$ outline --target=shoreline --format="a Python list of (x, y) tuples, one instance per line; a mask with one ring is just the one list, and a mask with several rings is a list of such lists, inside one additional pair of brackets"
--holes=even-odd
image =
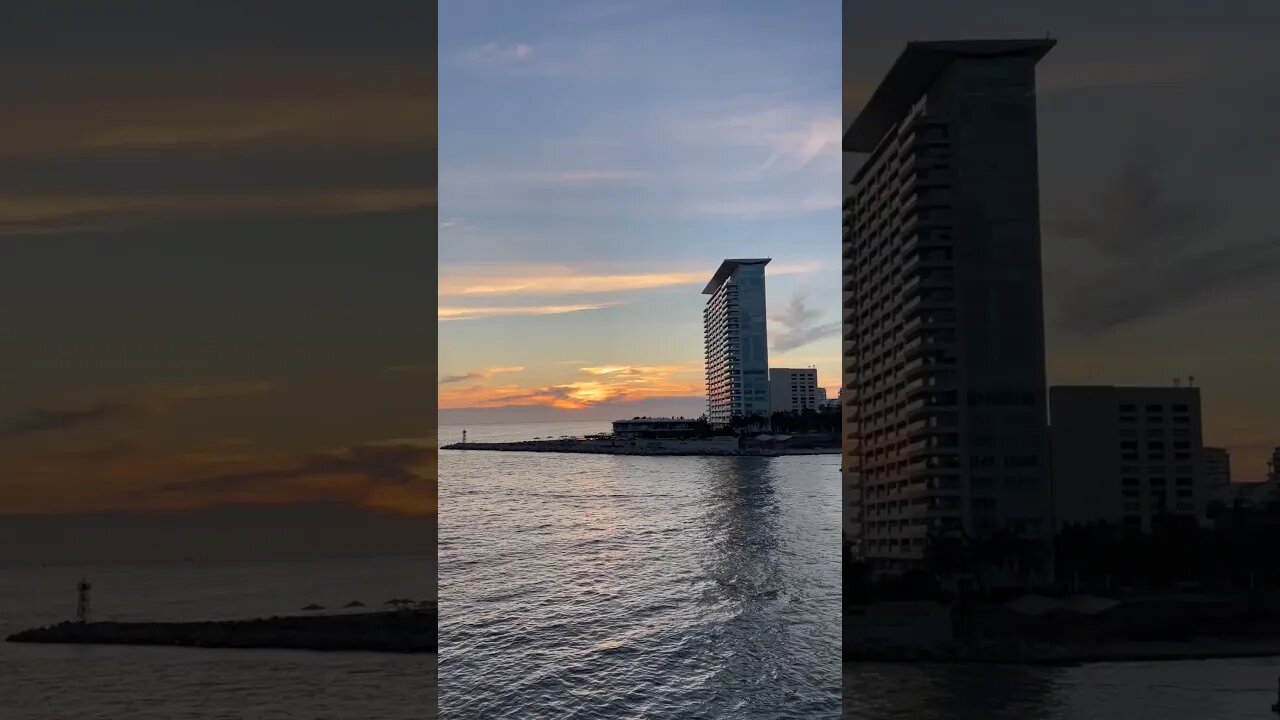
[(332, 615), (275, 617), (244, 620), (184, 622), (68, 622), (16, 632), (6, 638), (9, 643), (113, 645), (187, 647), (213, 649), (274, 649), (337, 652), (376, 652), (406, 654), (434, 654), (438, 652), (437, 613), (430, 611), (407, 610)]
[(685, 448), (648, 448), (597, 443), (587, 440), (534, 440), (496, 443), (455, 443), (439, 446), (443, 450), (588, 454), (647, 456), (710, 456), (733, 457), (773, 457), (807, 455), (840, 455), (840, 448), (779, 448), (707, 449)]
[(1280, 657), (1280, 637), (1262, 640), (1236, 641), (1209, 639), (1190, 641), (1109, 643), (1087, 648), (1045, 645), (1033, 646), (958, 646), (923, 648), (893, 647), (866, 648), (844, 653), (843, 664), (878, 663), (1000, 664), (1066, 667), (1103, 663), (1186, 661)]

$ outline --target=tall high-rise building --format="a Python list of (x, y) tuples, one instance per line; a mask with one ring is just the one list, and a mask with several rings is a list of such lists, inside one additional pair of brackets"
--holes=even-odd
[(769, 368), (769, 377), (771, 412), (802, 412), (806, 410), (818, 410), (825, 399), (825, 392), (817, 386), (817, 370), (813, 368)]
[(1052, 495), (1048, 475), (1035, 86), (1035, 65), (1056, 43), (1046, 40), (922, 42), (907, 45), (844, 136), (845, 163), (857, 163), (844, 200), (843, 275), (845, 532), (855, 540), (855, 552), (881, 567), (907, 566), (921, 559), (931, 533), (961, 533), (977, 538), (1004, 527), (1044, 540), (1052, 534)]
[(703, 290), (708, 297), (704, 312), (704, 332), (708, 419), (714, 425), (728, 425), (733, 417), (770, 416), (766, 315), (765, 266), (770, 259), (726, 259)]
[(1176, 387), (1059, 386), (1050, 389), (1051, 428), (1056, 525), (1103, 521), (1138, 532), (1150, 532), (1153, 519), (1165, 513), (1189, 516), (1205, 523), (1209, 499), (1205, 475), (1207, 465), (1202, 440), (1201, 401), (1199, 387)]

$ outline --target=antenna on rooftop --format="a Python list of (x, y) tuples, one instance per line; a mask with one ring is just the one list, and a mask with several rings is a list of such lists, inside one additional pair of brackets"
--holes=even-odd
[(1188, 376), (1188, 386), (1190, 387), (1194, 387), (1195, 385), (1195, 377), (1193, 376)]

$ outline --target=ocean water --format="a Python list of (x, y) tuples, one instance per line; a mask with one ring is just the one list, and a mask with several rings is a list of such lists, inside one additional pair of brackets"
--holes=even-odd
[(1151, 720), (1262, 720), (1277, 717), (1270, 709), (1276, 700), (1280, 658), (1163, 662), (1105, 663), (1066, 668), (977, 665), (913, 665), (851, 664), (844, 669), (845, 718), (852, 720)]
[[(775, 458), (637, 457), (440, 451), (440, 702), (442, 718), (555, 718), (559, 720), (655, 718), (807, 719), (840, 717), (840, 487), (837, 455)], [(507, 440), (576, 435), (608, 429), (604, 424), (468, 426), (469, 441)], [(442, 444), (461, 438), (461, 428), (441, 428)]]
[[(0, 720), (202, 720), (251, 718), (263, 720), (417, 720), (436, 717), (436, 662), (433, 655), (402, 656), (371, 653), (325, 653), (265, 650), (213, 650), (137, 647), (32, 645), (0, 643)], [(83, 574), (93, 582), (92, 618), (104, 620), (180, 620), (225, 619), (295, 614), (312, 601), (332, 609), (355, 599), (375, 608), (392, 597), (430, 598), (434, 590), (432, 558), (374, 558), (329, 561), (88, 568), (0, 568), (0, 637), (21, 629), (62, 621), (75, 615), (77, 582)]]

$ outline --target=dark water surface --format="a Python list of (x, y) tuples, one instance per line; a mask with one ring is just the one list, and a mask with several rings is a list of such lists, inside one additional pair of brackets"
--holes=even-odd
[[(777, 458), (638, 457), (446, 451), (440, 453), (440, 702), (444, 718), (659, 718), (811, 719), (840, 717), (840, 487), (837, 455)], [(469, 441), (504, 440), (579, 434), (607, 429), (604, 424), (467, 427)], [(462, 428), (442, 428), (443, 444), (460, 438)]]
[(1269, 710), (1276, 697), (1280, 659), (1226, 659), (1222, 660), (1093, 664), (1069, 668), (1049, 668), (988, 665), (880, 664), (851, 664), (844, 668), (845, 719), (855, 720), (1274, 720), (1277, 716)]
[[(97, 646), (20, 645), (0, 642), (0, 720), (202, 720), (251, 718), (265, 720), (336, 720), (359, 719), (418, 720), (435, 717), (435, 657), (426, 655), (406, 656), (369, 653), (323, 653), (265, 650), (216, 650)], [(99, 568), (0, 568), (0, 638), (20, 629), (61, 621), (75, 616), (75, 585), (83, 573), (93, 582), (94, 620), (204, 620), (298, 614), (299, 608), (314, 601), (332, 609), (355, 599), (374, 607), (393, 597), (434, 597), (434, 559), (373, 558), (356, 560)]]

